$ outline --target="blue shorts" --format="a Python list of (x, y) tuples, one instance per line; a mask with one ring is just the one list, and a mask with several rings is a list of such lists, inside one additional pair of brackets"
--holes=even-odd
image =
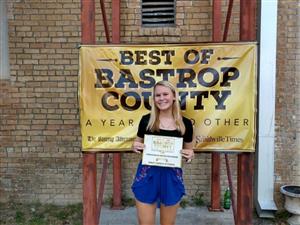
[(134, 194), (136, 199), (141, 202), (151, 204), (156, 203), (160, 204), (161, 203), (167, 206), (171, 206), (177, 204), (181, 199), (185, 192), (182, 175), (182, 169), (178, 168), (170, 168), (166, 167), (152, 166), (142, 165), (140, 161), (138, 166), (135, 178), (131, 188)]

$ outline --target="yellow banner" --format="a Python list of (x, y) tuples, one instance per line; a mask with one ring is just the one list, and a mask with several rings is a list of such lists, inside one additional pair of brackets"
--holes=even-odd
[(195, 137), (196, 143), (194, 148), (198, 151), (228, 151), (251, 152), (255, 151), (256, 129), (256, 96), (257, 92), (256, 75), (256, 43), (214, 43), (214, 44), (146, 45), (125, 45), (81, 46), (80, 53), (79, 95), (80, 105), (80, 117), (83, 151), (125, 151), (131, 148), (132, 142), (136, 135), (138, 125), (142, 115), (149, 113), (152, 102), (151, 97), (153, 85), (160, 80), (169, 80), (178, 88), (183, 115), (191, 119), (194, 123)]

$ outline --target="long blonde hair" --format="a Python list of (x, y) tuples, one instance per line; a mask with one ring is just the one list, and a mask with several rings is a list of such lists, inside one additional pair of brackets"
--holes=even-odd
[(166, 87), (168, 87), (172, 92), (175, 97), (175, 101), (173, 102), (172, 109), (172, 114), (175, 121), (176, 127), (177, 130), (183, 135), (185, 132), (185, 126), (183, 122), (179, 101), (179, 95), (174, 86), (170, 82), (166, 81), (163, 80), (156, 83), (153, 88), (152, 97), (152, 104), (149, 122), (148, 121), (147, 129), (151, 131), (152, 132), (161, 130), (159, 128), (160, 121), (159, 120), (159, 110), (155, 104), (155, 99), (154, 101), (155, 95), (155, 88), (159, 85)]

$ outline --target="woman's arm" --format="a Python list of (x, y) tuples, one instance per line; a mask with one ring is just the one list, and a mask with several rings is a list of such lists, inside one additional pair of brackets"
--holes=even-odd
[(186, 158), (188, 163), (190, 163), (194, 157), (194, 153), (193, 149), (194, 143), (193, 141), (191, 142), (184, 142), (182, 152), (181, 150), (182, 156)]
[(143, 142), (144, 141), (143, 138), (139, 137), (136, 137), (133, 143), (132, 148), (135, 153), (139, 153), (140, 154), (143, 150), (145, 146)]

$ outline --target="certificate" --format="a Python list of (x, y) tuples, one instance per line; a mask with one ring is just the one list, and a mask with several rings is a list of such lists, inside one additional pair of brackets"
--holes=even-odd
[(176, 167), (181, 168), (181, 163), (182, 159), (181, 152), (183, 144), (183, 138), (175, 137), (164, 136), (152, 135), (145, 135), (144, 137), (144, 141), (145, 147), (143, 153), (142, 163), (143, 165), (147, 165), (167, 167)]

